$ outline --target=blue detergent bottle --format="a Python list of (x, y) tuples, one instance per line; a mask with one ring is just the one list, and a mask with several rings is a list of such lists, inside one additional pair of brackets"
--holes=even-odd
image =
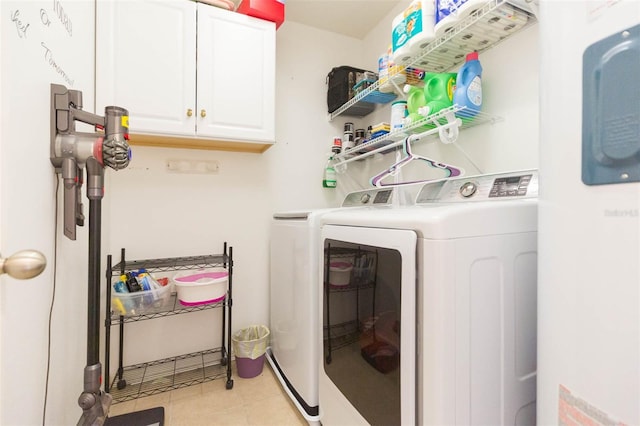
[(453, 97), (453, 104), (466, 108), (456, 113), (458, 117), (470, 119), (476, 115), (482, 109), (482, 88), (481, 81), (482, 67), (478, 59), (478, 52), (474, 51), (467, 55), (465, 64), (459, 70), (456, 81), (456, 86)]

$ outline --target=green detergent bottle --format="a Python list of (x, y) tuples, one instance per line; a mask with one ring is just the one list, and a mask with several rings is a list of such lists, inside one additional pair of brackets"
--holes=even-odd
[[(403, 89), (407, 97), (407, 122), (412, 124), (424, 119), (424, 116), (420, 115), (418, 111), (427, 104), (423, 88), (406, 84)], [(428, 129), (428, 127), (421, 126), (413, 130), (420, 132)]]
[(419, 108), (425, 106), (427, 101), (426, 102), (424, 91), (421, 87), (413, 86), (408, 84), (403, 87), (404, 92), (407, 96), (407, 110), (409, 114), (413, 113), (417, 113)]
[[(424, 96), (426, 101), (426, 105), (422, 110), (422, 115), (427, 116), (434, 114), (453, 105), (453, 98), (456, 82), (457, 73), (427, 73), (425, 76)], [(427, 124), (425, 128), (432, 128), (436, 126), (432, 124)], [(443, 118), (442, 124), (447, 123)]]
[(429, 108), (428, 115), (434, 114), (442, 109), (453, 105), (453, 98), (456, 82), (457, 73), (427, 73), (425, 76), (425, 81), (424, 92), (427, 103), (427, 107)]

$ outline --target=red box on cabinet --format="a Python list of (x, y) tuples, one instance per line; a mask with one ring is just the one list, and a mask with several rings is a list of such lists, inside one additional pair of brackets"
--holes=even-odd
[(284, 0), (242, 0), (242, 1), (237, 9), (237, 12), (250, 16), (274, 22), (276, 23), (276, 30), (281, 25), (284, 20)]

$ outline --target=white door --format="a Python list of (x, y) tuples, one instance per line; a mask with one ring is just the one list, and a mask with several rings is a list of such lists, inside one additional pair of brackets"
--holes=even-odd
[(99, 0), (98, 5), (96, 46), (97, 44), (96, 92), (97, 110), (102, 110), (109, 105), (126, 105), (130, 115), (130, 133), (135, 134), (195, 135), (196, 57), (196, 8), (193, 2), (181, 0), (164, 1), (152, 0)]
[(274, 23), (227, 11), (208, 5), (198, 4), (198, 53), (197, 88), (198, 115), (197, 130), (198, 135), (237, 141), (254, 141), (275, 142), (275, 27)]
[[(77, 401), (83, 387), (83, 371), (86, 360), (87, 286), (87, 241), (86, 226), (78, 230), (77, 241), (70, 241), (62, 236), (60, 216), (56, 227), (56, 177), (49, 159), (50, 133), (50, 83), (60, 84), (83, 92), (84, 109), (94, 112), (94, 0), (66, 2), (2, 0), (0, 4), (0, 103), (0, 252), (4, 258), (24, 249), (34, 249), (44, 253), (49, 263), (42, 274), (30, 280), (19, 280), (6, 275), (0, 276), (0, 425), (76, 424), (82, 412)], [(43, 419), (46, 392), (46, 421)]]
[(322, 266), (320, 296), (320, 314), (322, 322), (319, 382), (320, 413), (322, 425), (393, 424), (412, 425), (416, 422), (416, 235), (414, 231), (327, 225), (321, 229), (324, 252), (320, 261)]

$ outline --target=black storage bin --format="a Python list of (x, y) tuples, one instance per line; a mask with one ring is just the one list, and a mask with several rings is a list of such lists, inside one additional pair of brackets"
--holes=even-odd
[[(363, 77), (366, 70), (364, 70), (348, 66), (339, 66), (332, 69), (327, 77), (327, 98), (328, 112), (332, 113), (354, 97), (355, 92), (353, 88)], [(375, 109), (375, 104), (363, 101), (359, 101), (343, 112), (344, 115), (357, 116), (363, 116), (368, 114)]]

